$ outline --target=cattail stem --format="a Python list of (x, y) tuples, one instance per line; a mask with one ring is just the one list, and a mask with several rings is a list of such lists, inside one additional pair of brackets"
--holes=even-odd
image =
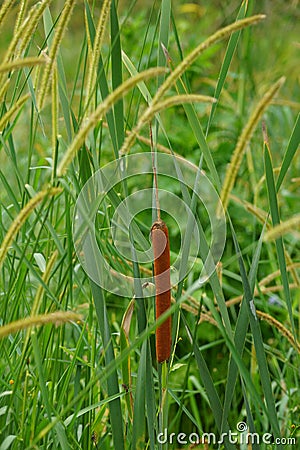
[[(165, 223), (160, 219), (153, 223), (151, 230), (151, 234), (154, 257), (154, 271), (156, 291), (156, 320), (166, 311), (170, 308), (171, 304), (170, 262), (170, 253), (168, 229)], [(169, 317), (156, 329), (156, 356), (159, 363), (169, 360), (171, 352), (171, 317)]]
[(161, 417), (160, 418), (161, 430), (167, 429), (168, 425), (168, 398), (167, 394), (168, 376), (168, 366), (167, 361), (162, 362), (161, 379), (161, 394), (160, 409), (160, 413)]
[(149, 124), (150, 141), (152, 158), (153, 175), (154, 181), (155, 195), (156, 207), (157, 219), (160, 220), (160, 208), (158, 192), (158, 188), (157, 171), (155, 161), (155, 155), (153, 150), (154, 148), (153, 142), (153, 138), (151, 122)]

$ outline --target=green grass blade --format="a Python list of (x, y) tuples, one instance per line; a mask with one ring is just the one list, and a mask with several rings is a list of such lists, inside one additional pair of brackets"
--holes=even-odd
[[(162, 44), (166, 48), (168, 48), (171, 11), (171, 0), (162, 0), (161, 6), (159, 30), (158, 41), (158, 52), (157, 65), (162, 68), (166, 63), (166, 59), (163, 51)], [(161, 76), (158, 79), (158, 88), (165, 77)]]
[(300, 114), (298, 114), (293, 131), (292, 132), (287, 148), (284, 155), (282, 164), (280, 170), (280, 171), (276, 184), (276, 192), (278, 192), (285, 176), (289, 168), (293, 158), (299, 146), (300, 138)]
[[(184, 109), (189, 123), (197, 141), (198, 145), (202, 152), (206, 163), (208, 167), (216, 187), (220, 190), (221, 184), (220, 179), (217, 171), (209, 148), (201, 125), (196, 112), (194, 106), (189, 104), (183, 104)], [(185, 73), (176, 83), (176, 88), (179, 94), (183, 95), (191, 92), (190, 91), (189, 84)], [(180, 55), (183, 61), (183, 56), (175, 22), (173, 19), (173, 24), (175, 32), (175, 36)]]
[[(201, 428), (200, 430), (199, 422), (193, 415), (184, 405), (182, 401), (182, 397), (178, 395), (170, 388), (168, 390), (169, 395), (174, 399), (179, 408), (186, 416), (197, 429), (202, 432)], [(197, 409), (198, 407), (198, 403), (196, 403), (197, 405)], [(206, 402), (209, 404), (209, 401)]]
[(0, 450), (8, 450), (11, 446), (11, 445), (17, 437), (17, 435), (8, 435), (3, 441), (0, 447)]
[[(112, 53), (111, 57), (112, 61), (112, 85), (115, 90), (122, 82), (122, 57), (120, 37), (119, 27), (115, 1), (113, 0), (111, 4), (111, 39)], [(138, 325), (139, 334), (146, 328), (146, 311), (141, 281), (140, 271), (135, 252), (133, 232), (133, 224), (130, 224), (129, 231), (129, 236), (131, 244), (132, 258), (133, 262), (134, 288), (136, 298)], [(125, 137), (124, 126), (124, 121), (123, 100), (114, 104), (114, 114), (117, 144), (119, 149), (121, 148)], [(127, 195), (127, 182), (125, 176), (124, 178), (123, 184), (125, 195)]]
[[(97, 80), (101, 94), (103, 100), (109, 95), (109, 89), (107, 80), (104, 68), (104, 63), (102, 58), (100, 54), (99, 61), (97, 71)], [(111, 138), (113, 146), (115, 157), (118, 158), (118, 146), (114, 118), (114, 114), (112, 110), (110, 110), (106, 113), (106, 117)], [(90, 37), (93, 46), (96, 31), (91, 11), (88, 2), (85, 2), (85, 6)]]
[[(218, 394), (206, 363), (204, 358), (200, 349), (195, 341), (190, 341), (193, 348), (196, 361), (200, 376), (205, 387), (206, 391), (214, 417), (217, 426), (220, 433), (222, 433), (222, 423), (223, 408)], [(188, 336), (191, 336), (191, 332), (188, 325), (186, 319), (182, 316), (187, 332)], [(230, 442), (226, 442), (226, 449), (233, 449), (235, 448)], [(223, 426), (226, 433), (229, 429), (228, 423), (223, 424)]]
[[(214, 94), (215, 99), (216, 98), (217, 102), (213, 104), (210, 113), (206, 130), (206, 134), (207, 136), (212, 121), (215, 113), (224, 84), (228, 73), (229, 68), (235, 52), (241, 33), (241, 29), (230, 36), (230, 37), (222, 64)], [(243, 0), (242, 4), (238, 13), (236, 20), (239, 20), (245, 17), (247, 12), (248, 2), (249, 1)]]
[[(102, 289), (91, 280), (90, 280), (93, 295), (95, 308), (101, 334), (105, 351), (105, 362), (106, 366), (110, 364), (114, 365), (115, 360), (111, 334), (105, 301)], [(110, 417), (114, 447), (118, 449), (123, 450), (124, 448), (123, 421), (120, 400), (119, 396), (116, 399), (109, 403)], [(108, 395), (111, 396), (118, 394), (119, 392), (118, 376), (116, 366), (107, 379), (107, 383)]]
[[(66, 129), (68, 138), (68, 142), (71, 142), (73, 133), (72, 131), (70, 111), (71, 109), (68, 97), (68, 91), (65, 73), (64, 69), (63, 60), (60, 50), (58, 50), (57, 59), (57, 63), (59, 86), (59, 93), (60, 101), (62, 108), (64, 119)], [(53, 41), (54, 33), (54, 25), (51, 13), (49, 7), (47, 7), (44, 12), (43, 16), (46, 41), (49, 48), (51, 47)]]
[(254, 405), (257, 410), (259, 420), (263, 423), (263, 420), (261, 416), (261, 411), (263, 411), (263, 414), (267, 414), (267, 410), (256, 389), (252, 381), (249, 371), (236, 348), (236, 346), (231, 337), (227, 333), (222, 320), (219, 313), (216, 309), (215, 304), (210, 301), (207, 305), (211, 312), (213, 317), (218, 325), (218, 327), (224, 338), (227, 346), (232, 355), (233, 358), (239, 369), (239, 372), (246, 384), (249, 393), (253, 399)]
[[(184, 103), (183, 106), (189, 123), (192, 129), (198, 144), (203, 154), (204, 158), (214, 183), (218, 190), (220, 189), (221, 185), (219, 175), (216, 168), (211, 152), (208, 145), (201, 125), (193, 104)], [(177, 89), (179, 94), (187, 94), (187, 91), (185, 85), (181, 79), (176, 84)]]
[[(119, 25), (117, 11), (116, 7), (115, 0), (112, 0), (111, 5), (111, 55), (112, 77), (112, 83), (113, 91), (122, 84), (122, 66), (121, 45)], [(123, 100), (121, 99), (115, 103), (113, 108), (114, 114), (115, 125), (116, 135), (118, 147), (120, 149), (123, 143), (124, 139), (124, 111)]]
[(152, 358), (150, 345), (148, 340), (147, 344), (146, 367), (146, 375), (145, 396), (146, 408), (148, 433), (149, 435), (149, 441), (150, 449), (153, 450), (156, 448), (155, 431), (157, 430), (156, 415), (155, 417), (156, 409), (155, 396), (154, 381), (154, 377), (152, 365)]
[[(254, 436), (256, 432), (256, 428), (255, 427), (252, 413), (247, 397), (247, 392), (243, 382), (242, 385), (242, 389), (245, 403), (245, 407), (247, 416), (247, 423), (250, 433), (254, 434), (252, 435)], [(259, 443), (253, 441), (251, 450), (260, 450), (260, 446)]]
[(144, 341), (142, 346), (140, 359), (138, 367), (137, 381), (136, 384), (134, 404), (133, 430), (132, 439), (132, 449), (134, 450), (138, 449), (143, 450), (145, 447), (145, 389), (146, 378), (147, 358), (147, 341)]
[[(132, 393), (130, 392), (132, 384), (131, 377), (131, 359), (129, 354), (128, 357), (124, 362), (123, 361), (121, 366), (122, 370), (122, 383), (125, 387), (126, 393), (125, 399), (129, 417), (131, 420), (133, 415), (132, 408)], [(120, 332), (120, 354), (129, 347), (129, 331), (130, 329), (132, 316), (134, 308), (134, 300), (131, 300), (127, 307), (122, 320)]]
[[(267, 408), (268, 416), (274, 436), (280, 440), (280, 429), (278, 421), (272, 389), (271, 381), (264, 346), (260, 325), (256, 314), (256, 310), (250, 285), (239, 246), (231, 222), (230, 223), (233, 233), (233, 238), (236, 251), (238, 258), (241, 276), (243, 284), (245, 300), (247, 305), (249, 318), (257, 360), (263, 392)], [(282, 443), (277, 445), (278, 449), (283, 449)]]
[[(51, 405), (48, 393), (48, 389), (46, 383), (44, 375), (44, 371), (42, 365), (42, 357), (40, 353), (36, 331), (34, 330), (31, 334), (31, 338), (32, 342), (33, 350), (36, 362), (39, 379), (39, 383), (49, 421), (53, 420), (53, 414), (57, 415), (53, 410), (53, 406)], [(67, 450), (72, 450), (69, 444), (63, 427), (60, 421), (55, 424), (54, 430), (56, 433), (61, 447)], [(54, 434), (54, 440), (57, 438)]]
[[(266, 177), (269, 204), (273, 226), (280, 225), (280, 218), (275, 184), (270, 149), (267, 141), (265, 136), (264, 151), (264, 158)], [(283, 239), (280, 235), (275, 241), (276, 245), (276, 249), (278, 257), (278, 261), (283, 285), (284, 294), (288, 311), (290, 321), (295, 341), (296, 341), (296, 332), (292, 309), (292, 304), (290, 292), (288, 276), (286, 268), (286, 263), (284, 251)]]
[[(243, 299), (239, 312), (236, 324), (234, 336), (234, 341), (238, 354), (242, 356), (244, 348), (249, 322), (248, 310), (245, 299)], [(224, 403), (223, 420), (227, 420), (230, 409), (238, 374), (238, 367), (233, 358), (230, 358), (228, 367), (227, 380)], [(254, 255), (249, 275), (249, 283), (252, 296), (254, 291), (256, 277), (260, 258), (263, 240), (263, 233), (262, 233), (258, 242)], [(243, 395), (246, 401), (246, 394)]]

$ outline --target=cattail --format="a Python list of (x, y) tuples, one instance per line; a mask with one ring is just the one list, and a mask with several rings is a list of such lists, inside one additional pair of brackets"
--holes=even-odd
[[(160, 218), (152, 224), (151, 234), (154, 257), (154, 271), (156, 291), (156, 320), (166, 311), (170, 308), (171, 302), (170, 264), (170, 253), (168, 229), (165, 223)], [(156, 356), (159, 363), (166, 361), (170, 358), (171, 350), (171, 317), (169, 316), (156, 330)]]

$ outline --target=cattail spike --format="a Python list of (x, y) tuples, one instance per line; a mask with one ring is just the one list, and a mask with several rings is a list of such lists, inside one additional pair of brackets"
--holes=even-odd
[[(161, 220), (158, 220), (152, 224), (151, 233), (154, 256), (154, 271), (156, 291), (156, 320), (171, 307), (171, 293), (170, 270), (170, 253), (168, 229), (165, 223)], [(156, 330), (156, 351), (157, 361), (161, 363), (168, 360), (170, 358), (171, 350), (171, 317), (169, 316)]]

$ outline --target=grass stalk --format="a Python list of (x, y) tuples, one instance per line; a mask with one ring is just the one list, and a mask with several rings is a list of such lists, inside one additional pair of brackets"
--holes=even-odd
[(2, 132), (9, 122), (12, 117), (16, 112), (20, 111), (23, 106), (25, 103), (30, 97), (30, 96), (31, 95), (27, 94), (23, 96), (18, 100), (18, 101), (14, 103), (12, 107), (6, 112), (0, 120), (0, 130), (2, 130)]
[(41, 81), (40, 90), (38, 100), (38, 109), (41, 110), (44, 104), (45, 99), (48, 92), (49, 86), (49, 79), (51, 75), (62, 39), (67, 26), (71, 16), (76, 0), (67, 0), (64, 5), (64, 8), (58, 22), (57, 29), (54, 37), (52, 43), (51, 48), (49, 52), (49, 63), (46, 67)]
[(33, 66), (46, 64), (49, 60), (43, 55), (40, 57), (29, 57), (21, 59), (17, 59), (13, 61), (0, 65), (0, 73), (4, 72), (8, 72), (25, 67), (31, 67)]
[(251, 17), (244, 19), (239, 20), (217, 31), (208, 38), (202, 43), (198, 46), (186, 57), (183, 60), (174, 70), (165, 81), (158, 90), (153, 99), (153, 104), (156, 104), (162, 97), (175, 83), (182, 75), (201, 54), (206, 50), (221, 40), (225, 39), (233, 33), (248, 26), (256, 24), (265, 19), (266, 15), (256, 15)]
[[(161, 403), (160, 405), (161, 423), (162, 427), (161, 428), (161, 432), (164, 432), (164, 429), (168, 429), (168, 406), (169, 408), (168, 401), (168, 365), (167, 361), (162, 362), (161, 371), (161, 394), (160, 399)], [(162, 448), (168, 448), (168, 444), (164, 444)]]
[(52, 83), (52, 87), (51, 91), (52, 99), (51, 105), (52, 113), (52, 162), (53, 166), (52, 177), (52, 182), (55, 177), (55, 173), (57, 157), (57, 150), (58, 128), (59, 109), (58, 100), (58, 85), (57, 68), (56, 64), (53, 69)]
[(31, 38), (38, 25), (39, 21), (41, 18), (45, 10), (51, 1), (52, 0), (44, 0), (34, 5), (33, 5), (23, 23), (19, 27), (5, 56), (4, 62), (5, 61), (11, 60), (16, 49), (18, 44), (19, 44), (16, 54), (16, 58), (21, 58), (24, 51), (28, 45)]
[[(264, 142), (264, 160), (265, 166), (267, 187), (268, 197), (273, 226), (280, 226), (280, 219), (277, 196), (273, 171), (270, 148), (266, 129), (263, 126)], [(287, 306), (289, 317), (292, 329), (295, 342), (296, 342), (296, 332), (294, 318), (293, 319), (292, 303), (289, 286), (289, 282), (286, 269), (286, 262), (283, 241), (282, 236), (278, 236), (275, 242), (278, 261), (282, 279), (283, 287), (284, 294)]]
[(257, 310), (256, 311), (257, 315), (263, 320), (270, 324), (272, 326), (276, 328), (282, 336), (284, 336), (299, 354), (300, 354), (300, 344), (298, 340), (297, 339), (295, 340), (293, 335), (290, 330), (289, 330), (279, 321), (269, 314), (265, 312)]
[(116, 89), (100, 104), (83, 125), (74, 139), (70, 147), (69, 147), (58, 168), (57, 175), (62, 176), (71, 162), (90, 131), (93, 129), (98, 122), (112, 106), (115, 102), (123, 96), (139, 82), (165, 72), (165, 68), (152, 68), (144, 71), (135, 76), (130, 78), (124, 82)]
[[(221, 40), (226, 38), (232, 33), (248, 26), (257, 23), (265, 18), (264, 14), (251, 17), (241, 20), (219, 30), (194, 49), (171, 73), (157, 91), (149, 107), (140, 118), (140, 122), (144, 122), (144, 117), (148, 115), (150, 110), (159, 102), (165, 93), (169, 90), (196, 59), (201, 54), (206, 50)], [(126, 139), (120, 151), (121, 154), (127, 154), (132, 146), (136, 136), (133, 131)]]
[(13, 4), (14, 3), (10, 0), (5, 0), (2, 5), (0, 11), (0, 27), (1, 27), (9, 11)]
[(229, 196), (234, 185), (242, 160), (246, 148), (262, 115), (270, 103), (285, 81), (284, 76), (271, 86), (258, 103), (250, 117), (239, 138), (231, 159), (230, 163), (226, 171), (224, 181), (220, 195), (224, 210), (225, 210), (226, 212), (229, 200)]
[(293, 232), (297, 233), (297, 230), (299, 230), (300, 220), (300, 215), (296, 214), (295, 216), (275, 226), (265, 233), (264, 240), (267, 241), (275, 240), (284, 235), (288, 233)]
[(105, 27), (106, 25), (110, 8), (111, 0), (104, 0), (101, 11), (98, 23), (92, 48), (92, 55), (90, 61), (90, 65), (89, 70), (87, 76), (86, 101), (86, 105), (85, 109), (87, 108), (87, 104), (91, 101), (90, 100), (92, 89), (93, 85), (94, 87), (97, 72), (99, 63), (100, 53), (104, 36)]
[(17, 18), (15, 25), (15, 33), (17, 32), (21, 25), (24, 19), (24, 15), (25, 15), (28, 4), (28, 0), (21, 0), (20, 2), (18, 15)]
[(28, 217), (31, 213), (37, 206), (41, 202), (47, 197), (57, 195), (63, 191), (59, 188), (50, 188), (42, 191), (35, 195), (22, 209), (12, 223), (3, 240), (1, 245), (0, 252), (0, 269), (2, 265), (6, 255), (12, 242), (14, 238), (25, 222)]
[(38, 315), (24, 318), (0, 327), (0, 339), (1, 339), (22, 330), (44, 325), (51, 323), (57, 326), (58, 325), (68, 322), (74, 322), (82, 320), (82, 316), (76, 313), (69, 311), (58, 311), (51, 313)]

